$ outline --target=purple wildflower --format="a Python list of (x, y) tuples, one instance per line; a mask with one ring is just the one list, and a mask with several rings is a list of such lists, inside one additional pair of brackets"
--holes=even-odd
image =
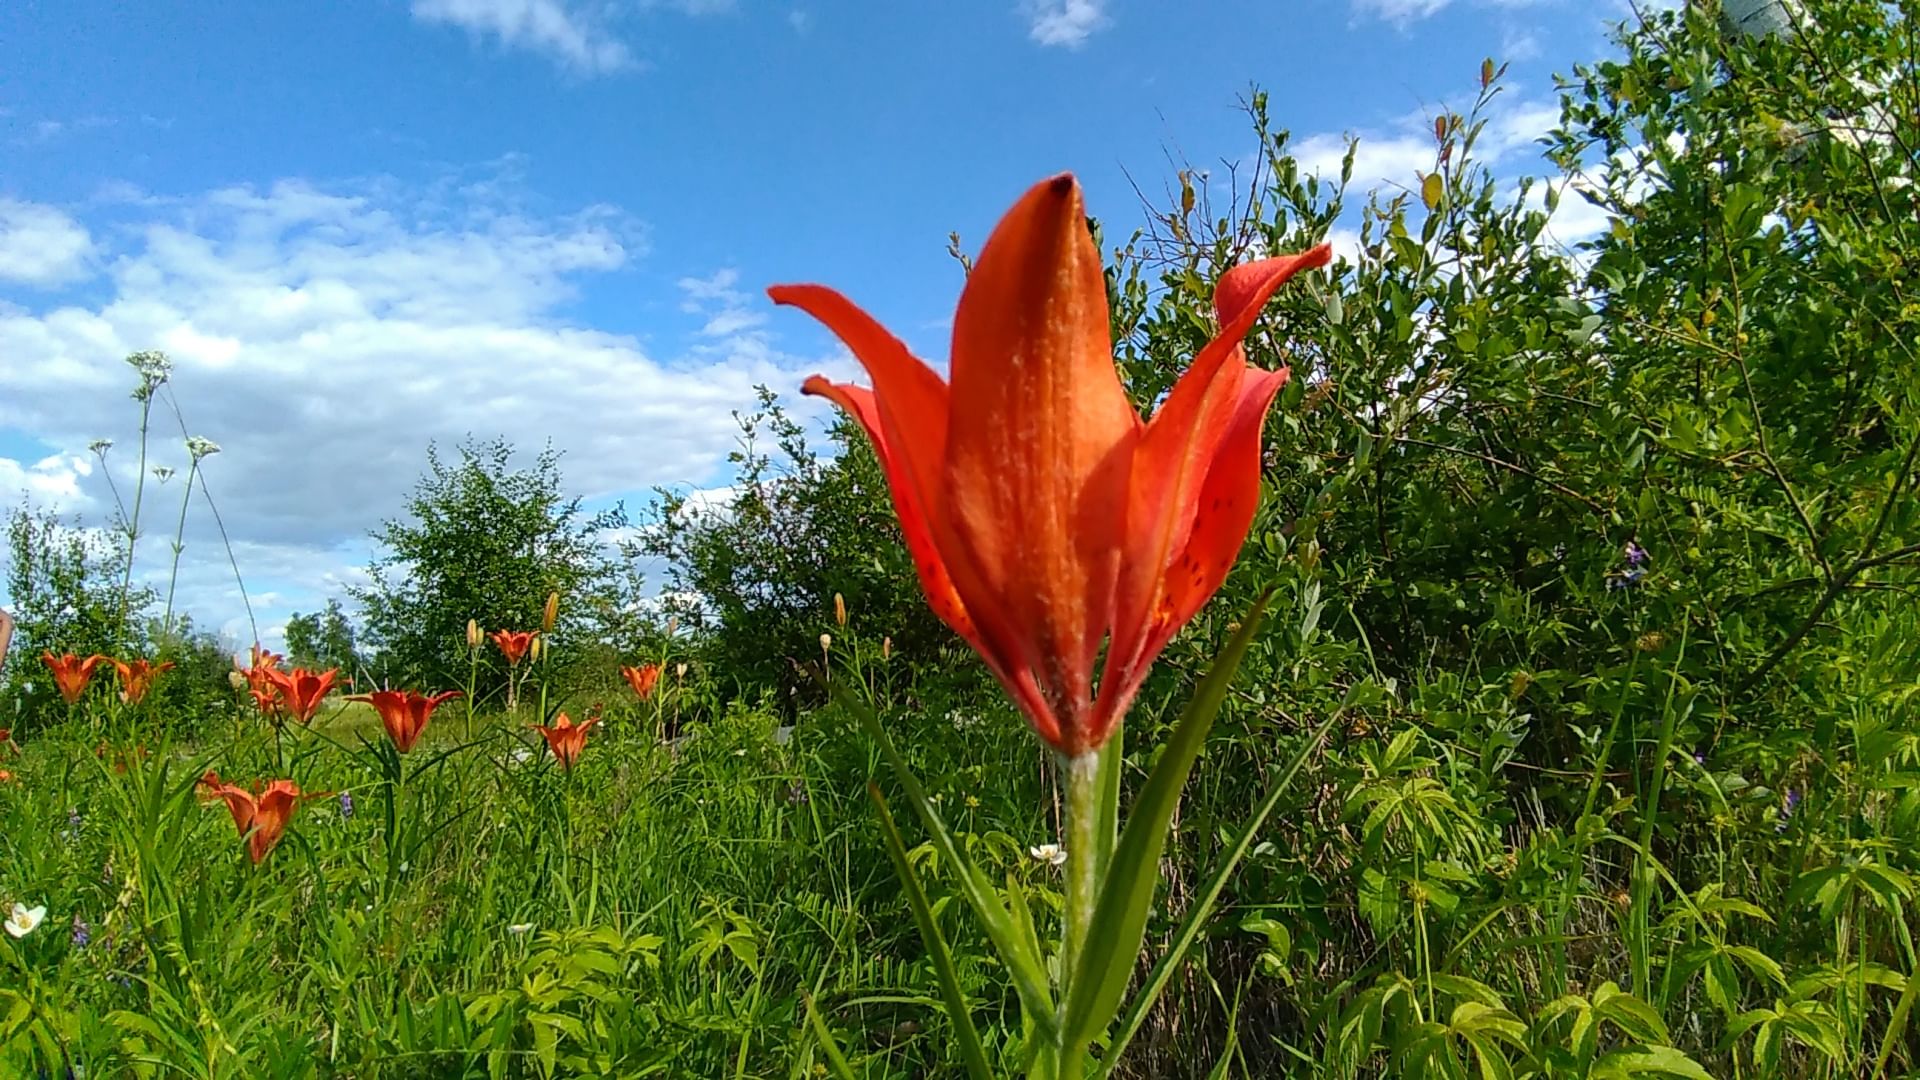
[(1790, 789), (1783, 798), (1776, 824), (1776, 832), (1783, 833), (1787, 831), (1791, 818), (1802, 798), (1801, 793)]
[(1629, 540), (1623, 550), (1623, 555), (1629, 567), (1640, 567), (1648, 558), (1648, 552), (1634, 540)]
[(795, 781), (789, 785), (785, 794), (785, 798), (789, 805), (804, 805), (810, 800), (806, 788), (802, 783)]
[(342, 790), (339, 797), (340, 814), (343, 820), (350, 820), (354, 814), (354, 803), (350, 792)]
[(91, 941), (90, 929), (89, 925), (80, 914), (76, 912), (72, 921), (72, 934), (71, 939), (73, 947), (80, 949), (86, 949)]

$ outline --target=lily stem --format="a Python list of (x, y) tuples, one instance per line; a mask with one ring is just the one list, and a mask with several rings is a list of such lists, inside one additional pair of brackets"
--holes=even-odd
[(1061, 759), (1066, 785), (1066, 899), (1060, 963), (1061, 1007), (1070, 999), (1074, 971), (1085, 948), (1087, 932), (1093, 918), (1098, 898), (1100, 871), (1097, 834), (1100, 819), (1099, 794), (1099, 754), (1087, 753)]

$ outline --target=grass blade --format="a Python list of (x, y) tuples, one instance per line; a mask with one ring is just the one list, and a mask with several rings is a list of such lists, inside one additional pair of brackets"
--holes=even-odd
[(885, 799), (877, 786), (870, 783), (867, 788), (880, 816), (887, 848), (905, 892), (916, 923), (933, 961), (948, 1015), (970, 1076), (977, 1080), (992, 1080), (992, 1072), (960, 986), (950, 950), (935, 920), (929, 903), (908, 861), (905, 846)]
[(1097, 1080), (1110, 1074), (1148, 1013), (1208, 921), (1222, 891), (1274, 809), (1313, 752), (1321, 746), (1342, 714), (1336, 709), (1298, 751), (1220, 861), (1203, 890), (1198, 895), (1173, 940), (1127, 1008), (1094, 1076)]
[(1146, 922), (1159, 880), (1159, 864), (1173, 812), (1233, 677), (1260, 624), (1271, 590), (1257, 598), (1241, 625), (1202, 680), (1131, 811), (1117, 844), (1071, 984), (1074, 989), (1066, 1005), (1061, 1035), (1069, 1057), (1087, 1045), (1112, 1021), (1143, 943)]
[(1024, 1009), (1049, 1040), (1058, 1031), (1052, 998), (1041, 956), (1018, 931), (1009, 912), (992, 885), (963, 852), (933, 808), (923, 788), (871, 709), (838, 684), (828, 685), (834, 700), (852, 711), (881, 750), (944, 862), (952, 867), (963, 892), (1012, 977)]

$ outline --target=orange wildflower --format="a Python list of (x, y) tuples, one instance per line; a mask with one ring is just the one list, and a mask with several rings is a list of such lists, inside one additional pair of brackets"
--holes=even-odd
[(120, 694), (122, 701), (129, 704), (137, 704), (144, 698), (157, 677), (175, 666), (173, 662), (153, 663), (145, 659), (136, 659), (129, 662), (112, 660), (122, 687)]
[(290, 673), (283, 673), (270, 668), (266, 670), (266, 678), (271, 682), (278, 697), (278, 706), (303, 725), (311, 722), (324, 698), (332, 688), (337, 676), (337, 667), (318, 673), (295, 667)]
[(300, 800), (325, 797), (325, 793), (303, 793), (292, 780), (272, 780), (262, 788), (257, 784), (253, 790), (222, 782), (216, 773), (210, 770), (200, 780), (208, 796), (223, 799), (233, 819), (239, 836), (246, 841), (249, 858), (255, 864), (261, 862), (279, 841)]
[(14, 776), (12, 772), (0, 767), (0, 784), (9, 783), (13, 782)]
[(535, 631), (518, 631), (496, 630), (490, 635), (511, 667), (517, 665), (530, 649), (535, 637)]
[(59, 693), (69, 705), (75, 704), (85, 692), (96, 667), (102, 663), (108, 662), (109, 658), (98, 654), (80, 658), (71, 653), (66, 653), (57, 657), (49, 651), (43, 653), (42, 660), (50, 670)]
[(529, 725), (542, 734), (554, 756), (564, 768), (570, 769), (584, 747), (588, 731), (599, 722), (599, 716), (589, 717), (585, 722), (576, 725), (565, 712), (556, 715), (553, 726)]
[(637, 696), (643, 700), (650, 698), (655, 691), (663, 669), (660, 663), (649, 663), (637, 667), (625, 666), (619, 670)]
[(803, 391), (828, 397), (863, 425), (884, 467), (903, 533), (931, 608), (980, 654), (1041, 737), (1069, 757), (1097, 750), (1120, 722), (1155, 656), (1222, 584), (1252, 522), (1260, 492), (1260, 435), (1266, 411), (1289, 372), (1250, 367), (1241, 345), (1271, 294), (1296, 272), (1328, 263), (1330, 247), (1242, 265), (1225, 273), (1214, 294), (1220, 332), (1197, 356), (1150, 421), (1142, 423), (1117, 375), (1111, 348), (1105, 281), (1076, 180), (1064, 173), (1032, 187), (997, 225), (968, 278), (955, 313), (948, 382), (851, 301), (821, 285), (789, 285), (768, 290), (774, 301), (806, 310), (842, 338), (872, 378), (872, 389), (811, 377)]
[(400, 754), (408, 753), (428, 725), (433, 710), (446, 701), (463, 696), (461, 691), (448, 691), (435, 695), (426, 695), (411, 691), (380, 690), (364, 695), (356, 695), (347, 700), (369, 702), (380, 715), (384, 728)]

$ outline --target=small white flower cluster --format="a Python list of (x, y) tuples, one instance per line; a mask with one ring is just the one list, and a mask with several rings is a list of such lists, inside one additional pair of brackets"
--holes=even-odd
[(155, 389), (168, 381), (173, 369), (173, 362), (164, 352), (147, 350), (131, 353), (125, 360), (140, 376), (141, 384), (133, 393), (133, 399), (144, 402), (150, 400)]
[(198, 435), (189, 437), (186, 441), (186, 448), (192, 459), (196, 462), (220, 452), (220, 446), (209, 439)]
[(970, 715), (958, 709), (949, 710), (948, 719), (955, 731), (964, 733), (978, 727), (982, 719), (977, 715)]
[(88, 450), (92, 453), (98, 456), (103, 456), (113, 445), (113, 441), (108, 438), (98, 438), (88, 443)]

